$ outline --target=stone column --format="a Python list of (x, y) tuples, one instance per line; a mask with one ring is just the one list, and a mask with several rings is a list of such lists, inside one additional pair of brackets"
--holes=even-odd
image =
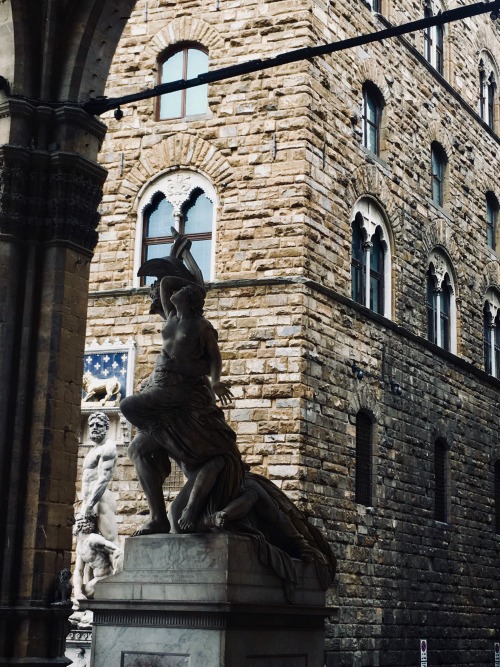
[(89, 265), (95, 243), (99, 204), (106, 172), (94, 162), (105, 131), (104, 125), (75, 106), (48, 107), (18, 98), (5, 98), (0, 101), (0, 337), (0, 547), (0, 665), (14, 664), (33, 665), (66, 664), (63, 647), (69, 609), (51, 607), (55, 578), (61, 569), (70, 566), (72, 504), (74, 500), (81, 385), (87, 302)]

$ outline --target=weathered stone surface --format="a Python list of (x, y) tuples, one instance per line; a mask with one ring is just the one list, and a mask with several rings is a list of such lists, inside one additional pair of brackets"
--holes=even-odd
[[(281, 580), (259, 562), (255, 546), (249, 538), (228, 534), (162, 535), (130, 538), (126, 541), (124, 571), (98, 583), (95, 599), (86, 603), (94, 611), (93, 650), (93, 664), (98, 667), (116, 663), (143, 665), (151, 658), (159, 665), (190, 665), (194, 667), (238, 667), (254, 665), (281, 667), (297, 664), (301, 667), (324, 667), (324, 617), (336, 613), (335, 609), (325, 607), (325, 597), (316, 577), (314, 565), (295, 562), (299, 581), (296, 588), (297, 604), (287, 604)], [(180, 663), (173, 662), (175, 656), (184, 660)], [(128, 663), (135, 656), (137, 663)]]

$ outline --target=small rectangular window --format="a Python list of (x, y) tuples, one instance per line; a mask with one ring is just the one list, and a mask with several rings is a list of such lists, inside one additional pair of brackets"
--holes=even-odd
[(374, 91), (365, 87), (363, 91), (363, 145), (370, 151), (376, 155), (380, 154), (380, 137), (381, 115), (381, 107), (375, 95)]
[(447, 522), (447, 452), (445, 444), (439, 440), (435, 444), (434, 475), (435, 487), (435, 520), (442, 522)]
[(444, 183), (446, 163), (443, 151), (438, 144), (433, 143), (431, 149), (431, 172), (432, 194), (432, 199), (434, 203), (440, 206), (443, 206), (444, 198)]
[(372, 506), (372, 422), (368, 415), (360, 411), (356, 417), (356, 465), (355, 488), (355, 499), (357, 503), (367, 506)]
[(492, 192), (488, 192), (486, 198), (486, 227), (487, 245), (494, 250), (496, 249), (496, 234), (498, 211), (498, 202), (495, 196)]

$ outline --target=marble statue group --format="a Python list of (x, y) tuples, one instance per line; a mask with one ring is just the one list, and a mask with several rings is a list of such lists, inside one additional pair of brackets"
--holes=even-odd
[(81, 490), (82, 500), (80, 511), (75, 515), (74, 533), (76, 540), (76, 559), (73, 574), (73, 597), (74, 607), (78, 610), (81, 600), (93, 597), (95, 584), (101, 579), (119, 570), (121, 565), (122, 551), (119, 545), (115, 498), (107, 486), (111, 481), (117, 458), (117, 450), (114, 441), (106, 437), (111, 423), (104, 412), (93, 412), (88, 418), (89, 436), (92, 446), (84, 459)]

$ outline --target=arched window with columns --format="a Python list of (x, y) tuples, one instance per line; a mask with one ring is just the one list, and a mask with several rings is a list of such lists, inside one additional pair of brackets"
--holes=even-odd
[(479, 112), (482, 119), (491, 129), (495, 129), (496, 106), (498, 74), (492, 58), (486, 51), (482, 51), (479, 63)]
[(484, 366), (487, 373), (495, 377), (500, 377), (500, 293), (493, 288), (489, 288), (486, 293), (483, 309), (484, 355)]
[[(164, 174), (148, 184), (140, 194), (138, 205), (138, 220), (135, 251), (135, 276), (141, 264), (150, 259), (167, 256), (173, 243), (172, 228), (189, 237), (192, 243), (191, 252), (207, 281), (213, 277), (214, 236), (216, 219), (217, 199), (215, 190), (207, 178), (197, 172), (189, 170), (179, 170)], [(139, 278), (133, 278), (136, 286), (140, 284)], [(147, 279), (143, 284), (150, 284), (153, 279)]]
[(457, 347), (456, 322), (456, 298), (453, 274), (450, 263), (442, 253), (436, 250), (431, 253), (427, 275), (427, 336), (430, 341), (448, 351), (456, 353)]
[(390, 242), (387, 223), (383, 212), (376, 202), (368, 197), (364, 197), (355, 205), (352, 226), (352, 240), (351, 273), (352, 285), (351, 294), (353, 300), (390, 319), (392, 310), (391, 275), (391, 259)]

